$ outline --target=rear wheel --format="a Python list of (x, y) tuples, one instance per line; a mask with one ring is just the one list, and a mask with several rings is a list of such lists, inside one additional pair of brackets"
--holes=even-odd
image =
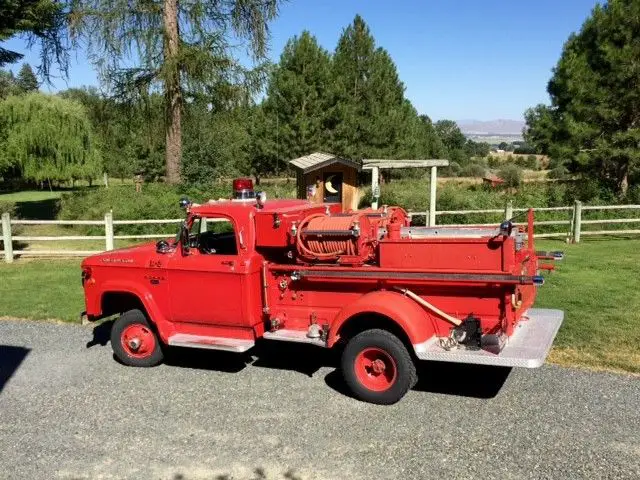
[(163, 361), (163, 355), (160, 340), (142, 311), (135, 309), (124, 312), (114, 324), (111, 333), (111, 342), (114, 353), (118, 360), (127, 365), (139, 367), (151, 367), (157, 365)]
[(417, 377), (415, 365), (411, 356), (400, 339), (386, 330), (372, 329), (363, 332), (353, 337), (347, 344), (342, 355), (341, 365), (344, 379), (356, 398), (367, 402), (379, 404), (393, 404), (400, 400), (417, 381)]

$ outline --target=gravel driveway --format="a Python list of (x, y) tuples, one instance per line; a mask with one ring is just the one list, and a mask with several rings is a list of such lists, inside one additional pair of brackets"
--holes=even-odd
[(262, 479), (533, 478), (640, 479), (640, 380), (632, 377), (547, 366), (537, 370), (503, 370), (423, 364), (420, 384), (398, 404), (388, 407), (364, 404), (346, 396), (331, 355), (314, 347), (262, 344), (251, 357), (207, 351), (173, 350), (167, 365), (149, 369), (128, 368), (113, 361), (107, 329), (21, 321), (0, 321), (0, 477), (22, 479), (75, 478), (248, 479)]

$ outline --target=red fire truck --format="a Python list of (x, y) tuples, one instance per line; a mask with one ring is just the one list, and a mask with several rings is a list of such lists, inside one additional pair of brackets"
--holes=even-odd
[(418, 361), (440, 361), (515, 367), (538, 367), (543, 363), (564, 317), (562, 311), (533, 308), (537, 288), (544, 283), (538, 272), (561, 253), (536, 253), (533, 241), (533, 212), (529, 212), (527, 225), (519, 226), (508, 220), (492, 228), (412, 227), (405, 211), (398, 207), (342, 212), (338, 204), (313, 204), (303, 200), (267, 200), (262, 193), (254, 194), (250, 180), (234, 181), (234, 198), (198, 205), (183, 201), (187, 214), (176, 238), (103, 253), (86, 258), (81, 265), (86, 306), (85, 319), (91, 321), (120, 313), (112, 328), (111, 341), (115, 356), (124, 364), (148, 368), (162, 362), (164, 349), (177, 346), (244, 352), (252, 348), (258, 339), (308, 343), (308, 354), (313, 356), (315, 348), (340, 348), (342, 375), (356, 398), (386, 405), (398, 401), (417, 382), (416, 365)]

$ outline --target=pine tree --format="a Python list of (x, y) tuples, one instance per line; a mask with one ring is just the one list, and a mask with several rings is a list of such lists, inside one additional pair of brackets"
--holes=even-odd
[[(66, 6), (71, 3), (57, 0), (1, 0), (0, 5), (0, 42), (3, 42), (15, 36), (20, 35), (26, 37), (30, 47), (38, 43), (42, 61), (39, 67), (40, 71), (47, 79), (51, 63), (57, 63), (63, 73), (66, 73), (68, 62), (68, 55)], [(22, 53), (6, 49), (0, 46), (0, 67), (8, 63), (14, 63), (23, 57)]]
[(270, 124), (275, 124), (276, 132), (263, 132), (273, 138), (277, 144), (276, 149), (284, 160), (294, 158), (327, 148), (327, 110), (329, 106), (330, 67), (330, 58), (328, 53), (318, 45), (317, 40), (309, 32), (305, 31), (298, 37), (294, 37), (288, 41), (281, 55), (279, 64), (274, 69), (267, 88), (267, 96), (262, 107), (264, 116), (269, 119)]
[(0, 100), (12, 94), (15, 94), (17, 89), (16, 86), (16, 79), (11, 71), (0, 70)]
[(332, 148), (334, 152), (352, 158), (373, 158), (396, 157), (401, 153), (406, 140), (408, 124), (416, 118), (415, 109), (405, 102), (404, 87), (398, 76), (396, 67), (388, 53), (383, 48), (376, 48), (374, 39), (361, 16), (356, 16), (352, 24), (344, 30), (336, 48), (333, 64), (334, 86), (334, 106), (332, 110), (333, 134)]
[(30, 93), (38, 90), (39, 84), (37, 79), (31, 67), (28, 63), (24, 63), (20, 69), (16, 79), (16, 84), (19, 90), (24, 93)]
[(609, 0), (606, 4), (596, 6), (578, 33), (570, 35), (547, 88), (552, 102), (551, 107), (539, 106), (526, 112), (528, 126), (527, 139), (570, 166), (573, 170), (597, 177), (624, 196), (631, 181), (640, 179), (640, 70), (637, 65), (640, 57), (640, 0)]

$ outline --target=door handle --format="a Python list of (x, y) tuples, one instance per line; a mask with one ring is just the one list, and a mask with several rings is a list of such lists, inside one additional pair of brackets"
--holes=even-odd
[(234, 266), (235, 262), (232, 260), (225, 260), (221, 261), (221, 264), (224, 265), (230, 266)]

